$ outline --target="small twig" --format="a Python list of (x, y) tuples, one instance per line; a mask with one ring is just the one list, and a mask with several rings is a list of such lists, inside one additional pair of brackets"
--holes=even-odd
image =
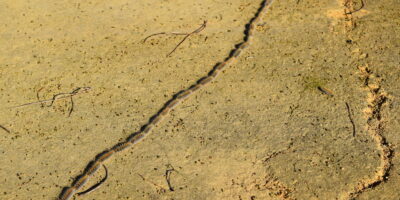
[(151, 181), (146, 179), (145, 177), (138, 173), (136, 174), (141, 177), (143, 181), (144, 181), (158, 188), (162, 188), (160, 189), (164, 192), (167, 190), (165, 188)]
[[(53, 96), (52, 100), (51, 101), (50, 105), (47, 106), (50, 107), (51, 107), (56, 100), (58, 99), (71, 97), (79, 93), (81, 93), (89, 91), (92, 88), (88, 87), (79, 87), (75, 89), (72, 92), (68, 93), (59, 93)], [(58, 96), (62, 96), (65, 95), (65, 97), (62, 97), (58, 98)]]
[(84, 88), (78, 87), (80, 88), (77, 88), (71, 92), (69, 93), (61, 93), (54, 95), (51, 103), (49, 106), (49, 107), (53, 105), (53, 104), (57, 98), (57, 97), (62, 95), (66, 95), (70, 97), (71, 106), (69, 112), (68, 116), (69, 118), (72, 113), (74, 109), (74, 105), (73, 96), (81, 92), (85, 92), (91, 89), (90, 87), (82, 87)]
[(358, 9), (345, 13), (346, 14), (352, 14), (359, 11), (364, 8), (365, 4), (364, 6), (364, 2), (365, 1), (361, 0), (361, 5)]
[[(43, 89), (45, 88), (44, 87), (40, 88), (37, 92), (37, 96), (36, 94), (37, 97), (37, 100), (40, 101), (39, 92)], [(41, 107), (44, 107), (44, 105), (45, 104), (41, 103)]]
[[(60, 99), (65, 98), (63, 97), (64, 95), (66, 99), (67, 97), (68, 99), (71, 95), (72, 96), (76, 94), (72, 92), (70, 93), (60, 93), (53, 95), (53, 99), (52, 97), (50, 104), (46, 106), (49, 107), (53, 106), (54, 102), (58, 99)], [(62, 97), (59, 97), (60, 96)]]
[[(88, 87), (81, 87), (76, 89), (70, 93), (62, 93), (54, 95), (52, 99), (43, 100), (29, 103), (24, 104), (16, 106), (10, 107), (11, 108), (16, 108), (31, 105), (44, 103), (51, 102), (51, 106), (55, 100), (68, 98), (68, 97), (72, 96), (89, 91), (92, 88)], [(57, 97), (61, 95), (62, 94), (67, 95), (57, 98)]]
[(171, 174), (174, 170), (175, 172), (175, 170), (172, 165), (168, 165), (169, 167), (166, 171), (165, 175), (168, 186), (170, 191), (174, 191), (174, 189), (171, 184), (170, 177), (171, 179)]
[(173, 32), (169, 33), (165, 32), (162, 32), (158, 33), (152, 34), (146, 37), (143, 41), (144, 44), (147, 40), (148, 39), (151, 37), (158, 35), (166, 34), (177, 35), (187, 35), (190, 33), (183, 33)]
[(194, 34), (201, 32), (206, 27), (207, 21), (205, 20), (201, 26), (192, 32), (190, 33), (180, 33), (174, 32), (168, 33), (166, 32), (156, 33), (146, 37), (143, 41), (143, 44), (149, 38), (156, 35), (166, 34), (179, 35), (185, 35), (185, 36), (175, 47), (171, 52), (167, 54), (167, 57), (171, 55), (187, 38)]
[(74, 109), (74, 102), (72, 96), (73, 98), (72, 94), (70, 97), (71, 107), (69, 112), (68, 117), (70, 117)]
[(105, 170), (106, 173), (104, 178), (100, 181), (88, 189), (82, 192), (77, 193), (78, 196), (91, 193), (92, 192), (98, 188), (99, 188), (99, 186), (105, 182), (107, 180), (108, 176), (108, 171), (105, 165), (103, 163), (103, 166)]
[(199, 33), (201, 31), (206, 27), (207, 21), (204, 21), (204, 22), (199, 28), (192, 32), (186, 35), (176, 46), (168, 55), (167, 53), (167, 57), (171, 55), (186, 39), (193, 34)]
[[(69, 117), (74, 109), (74, 104), (73, 99), (72, 97), (78, 94), (84, 93), (89, 91), (92, 88), (88, 87), (78, 87), (71, 92), (69, 93), (60, 93), (53, 95), (53, 98), (51, 99), (44, 100), (28, 103), (17, 106), (11, 107), (9, 108), (16, 108), (31, 105), (37, 104), (41, 104), (45, 103), (50, 102), (50, 104), (46, 107), (51, 107), (54, 103), (57, 100), (61, 99), (70, 98), (71, 102), (71, 107), (69, 111)], [(38, 99), (39, 97), (39, 95), (38, 94), (41, 89), (40, 89), (37, 94)]]
[(318, 86), (317, 89), (322, 92), (322, 93), (332, 97), (334, 96), (332, 92), (327, 89), (320, 86)]
[(351, 110), (349, 104), (346, 102), (345, 102), (348, 113), (348, 116), (352, 125), (353, 129), (352, 128), (353, 132), (353, 137), (355, 137), (356, 133), (356, 129), (355, 124), (352, 118), (351, 114)]
[(7, 132), (7, 133), (11, 133), (10, 130), (9, 130), (3, 126), (1, 125), (0, 124), (0, 128)]

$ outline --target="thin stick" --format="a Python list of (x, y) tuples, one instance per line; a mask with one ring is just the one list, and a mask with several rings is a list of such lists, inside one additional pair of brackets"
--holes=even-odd
[(74, 102), (72, 96), (73, 98), (72, 94), (70, 97), (71, 107), (69, 112), (68, 117), (70, 117), (74, 109)]
[(175, 47), (171, 52), (167, 54), (167, 57), (171, 55), (187, 38), (194, 34), (201, 32), (206, 27), (207, 21), (205, 20), (201, 26), (192, 32), (190, 33), (181, 33), (173, 32), (169, 33), (165, 32), (156, 33), (148, 36), (143, 40), (143, 43), (146, 42), (147, 39), (153, 36), (164, 34), (181, 35), (185, 35), (185, 36)]
[(193, 34), (199, 33), (201, 31), (206, 27), (207, 21), (205, 20), (204, 22), (199, 28), (192, 32), (186, 35), (176, 46), (168, 55), (167, 53), (167, 57), (171, 55), (186, 39)]
[(165, 175), (168, 186), (170, 191), (174, 191), (174, 189), (171, 184), (170, 180), (171, 176), (170, 178), (172, 172), (176, 170), (171, 166), (173, 165), (169, 165), (170, 167), (171, 168), (167, 169)]
[(334, 96), (332, 92), (331, 92), (327, 89), (320, 86), (318, 86), (317, 89), (323, 93), (329, 96), (333, 97)]
[(0, 124), (0, 128), (7, 132), (7, 133), (11, 133), (8, 129), (1, 125)]
[(352, 125), (353, 137), (355, 137), (356, 133), (356, 129), (355, 124), (352, 118), (351, 113), (350, 107), (348, 103), (346, 102), (345, 102), (348, 113), (348, 116)]
[[(43, 87), (41, 88), (37, 91), (36, 97), (37, 95), (37, 100), (40, 101), (39, 92), (43, 89), (45, 89)], [(44, 107), (44, 105), (45, 104), (41, 103), (41, 107)]]
[(108, 176), (108, 171), (105, 165), (103, 163), (103, 166), (105, 170), (106, 173), (104, 178), (100, 181), (88, 189), (82, 192), (77, 193), (78, 196), (85, 195), (83, 194), (88, 194), (99, 188), (101, 184), (102, 184), (107, 180)]
[(364, 6), (364, 2), (365, 1), (361, 0), (361, 4), (360, 8), (357, 9), (346, 13), (344, 14), (352, 14), (359, 11), (364, 8), (365, 4)]
[(165, 32), (162, 32), (158, 33), (152, 34), (146, 37), (143, 41), (144, 44), (147, 40), (148, 39), (151, 37), (158, 35), (166, 34), (179, 35), (186, 35), (190, 33), (183, 33), (173, 32), (169, 33)]
[(149, 180), (148, 180), (142, 175), (138, 173), (136, 174), (141, 177), (143, 181), (144, 181), (156, 187), (161, 188), (161, 190), (165, 192), (167, 190), (165, 188)]
[[(52, 99), (43, 100), (29, 103), (24, 104), (16, 106), (10, 107), (8, 108), (17, 108), (30, 105), (39, 104), (50, 102), (52, 103), (49, 106), (53, 105), (54, 101), (59, 100), (57, 99), (62, 99), (69, 98), (75, 95), (87, 92), (92, 88), (89, 87), (81, 87), (77, 88), (69, 93), (61, 93), (54, 95)], [(64, 95), (66, 96), (61, 96)], [(62, 97), (59, 97), (60, 96)]]

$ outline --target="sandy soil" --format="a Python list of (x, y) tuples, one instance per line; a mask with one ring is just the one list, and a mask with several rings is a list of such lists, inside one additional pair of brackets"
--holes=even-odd
[[(369, 0), (294, 0), (284, 1), (276, 0), (258, 26), (253, 45), (214, 82), (185, 101), (143, 141), (106, 161), (109, 178), (98, 190), (75, 199), (284, 199), (399, 199), (400, 195), (400, 94), (400, 0), (373, 1)], [(94, 156), (124, 139), (148, 120), (172, 95), (194, 83), (218, 62), (222, 61), (242, 38), (245, 25), (258, 9), (259, 1), (251, 0), (216, 1), (208, 0), (84, 1), (5, 0), (0, 3), (0, 123), (6, 129), (0, 129), (0, 199), (55, 199), (64, 187), (69, 186)], [(92, 87), (89, 92), (73, 96), (74, 109), (70, 117), (71, 102), (69, 98), (57, 100), (50, 106), (37, 104), (14, 108), (9, 107), (51, 98), (56, 94), (70, 92), (79, 87)], [(170, 57), (165, 57), (184, 36), (159, 35), (142, 42), (146, 36), (159, 32), (189, 32), (200, 26), (204, 20), (208, 20), (207, 26), (203, 31), (188, 38)], [(174, 169), (169, 177), (174, 191), (169, 191), (165, 175), (167, 169)], [(94, 184), (105, 175), (102, 169), (85, 188)]]

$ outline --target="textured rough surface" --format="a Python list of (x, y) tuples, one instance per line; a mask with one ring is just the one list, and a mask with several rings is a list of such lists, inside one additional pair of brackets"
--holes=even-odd
[[(151, 134), (144, 140), (106, 160), (109, 178), (98, 190), (76, 199), (314, 199), (398, 199), (400, 195), (400, 95), (400, 8), (398, 0), (367, 1), (355, 0), (296, 0), (284, 1), (276, 0), (257, 27), (254, 40), (247, 50), (213, 82), (190, 97), (174, 109), (167, 118), (153, 129)], [(10, 132), (0, 129), (0, 199), (53, 199), (83, 171), (88, 162), (101, 152), (122, 141), (156, 113), (172, 95), (194, 83), (228, 55), (235, 45), (242, 41), (245, 25), (258, 9), (259, 1), (242, 0), (220, 1), (208, 0), (192, 1), (180, 0), (114, 1), (6, 1), (0, 3), (0, 124)], [(10, 107), (43, 99), (51, 99), (56, 93), (67, 93), (84, 86), (93, 88), (88, 92), (74, 96), (74, 110), (69, 118), (70, 98), (60, 99), (49, 107), (38, 104), (15, 108)], [(146, 36), (159, 32), (191, 32), (200, 26), (204, 20), (208, 20), (207, 28), (189, 38), (169, 57), (165, 57), (184, 36), (159, 35), (142, 42)], [(105, 175), (100, 167), (95, 176), (83, 189), (90, 187)], [(165, 174), (173, 168), (169, 178), (174, 191), (169, 191)]]

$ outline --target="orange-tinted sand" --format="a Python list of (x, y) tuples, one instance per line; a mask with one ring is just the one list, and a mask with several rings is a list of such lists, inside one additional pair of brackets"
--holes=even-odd
[[(361, 1), (297, 0), (284, 1), (276, 0), (257, 26), (253, 42), (240, 57), (213, 81), (180, 104), (142, 141), (130, 148), (114, 155), (105, 162), (109, 173), (107, 181), (94, 192), (75, 198), (100, 200), (117, 199), (213, 200), (288, 199), (376, 199), (395, 200), (400, 197), (400, 37), (400, 5), (398, 0), (364, 1), (364, 6), (360, 11)], [(96, 155), (122, 141), (145, 123), (177, 92), (188, 87), (205, 75), (243, 39), (245, 26), (257, 10), (261, 1), (251, 0), (216, 1), (212, 0), (189, 1), (185, 0), (85, 1), (4, 0), (0, 5), (0, 125), (7, 129), (0, 128), (0, 199), (55, 199), (64, 187), (70, 186), (73, 181)], [(73, 96), (74, 110), (68, 118), (71, 105), (70, 98), (59, 99), (50, 106), (37, 104), (14, 108), (9, 107), (53, 98), (54, 94), (71, 92), (78, 87), (91, 87), (91, 91)], [(165, 56), (185, 37), (181, 35), (157, 35), (142, 43), (145, 36), (160, 32), (191, 32), (200, 26), (204, 20), (208, 21), (206, 29), (191, 36), (170, 56)], [(88, 188), (104, 177), (104, 169), (100, 168), (83, 189)], [(168, 177), (174, 190), (170, 192), (165, 171), (172, 170)]]

